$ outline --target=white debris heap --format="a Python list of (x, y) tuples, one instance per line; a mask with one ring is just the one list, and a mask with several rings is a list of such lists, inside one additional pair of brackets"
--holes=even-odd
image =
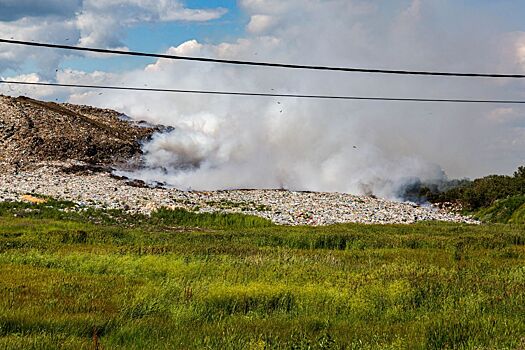
[(64, 167), (73, 164), (55, 163), (45, 163), (31, 170), (0, 172), (0, 201), (19, 201), (24, 194), (35, 194), (49, 196), (56, 199), (72, 201), (82, 206), (113, 209), (123, 209), (130, 212), (148, 214), (159, 208), (180, 208), (197, 212), (213, 212), (240, 213), (262, 217), (280, 225), (327, 225), (339, 223), (396, 224), (408, 224), (423, 221), (443, 221), (475, 224), (480, 223), (471, 218), (448, 212), (432, 207), (386, 200), (373, 197), (338, 193), (299, 192), (281, 190), (231, 190), (204, 192), (200, 191), (183, 191), (172, 188), (134, 186), (128, 181), (111, 176), (108, 172), (87, 171), (81, 174), (63, 172)]

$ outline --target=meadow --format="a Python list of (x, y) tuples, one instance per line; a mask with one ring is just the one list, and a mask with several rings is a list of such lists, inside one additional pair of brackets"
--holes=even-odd
[(150, 217), (134, 216), (115, 211), (90, 210), (70, 212), (71, 203), (51, 202), (35, 205), (16, 203), (0, 204), (0, 348), (19, 349), (525, 349), (525, 226), (512, 224), (470, 225), (438, 223), (422, 223), (414, 225), (337, 225), (326, 227), (280, 227), (258, 218), (235, 215), (202, 215), (180, 211), (162, 211)]

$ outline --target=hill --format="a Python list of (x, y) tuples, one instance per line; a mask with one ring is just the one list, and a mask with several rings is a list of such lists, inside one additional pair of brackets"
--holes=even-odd
[(44, 102), (24, 97), (15, 98), (0, 95), (0, 162), (6, 165), (11, 165), (17, 167), (23, 167), (35, 162), (75, 160), (82, 161), (90, 164), (105, 165), (137, 158), (141, 155), (141, 141), (148, 139), (159, 128), (150, 126), (144, 127), (138, 123), (125, 120), (122, 114), (112, 110), (62, 103)]

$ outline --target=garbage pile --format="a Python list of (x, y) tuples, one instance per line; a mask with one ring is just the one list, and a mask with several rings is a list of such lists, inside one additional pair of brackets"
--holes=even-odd
[[(81, 206), (92, 206), (97, 208), (122, 209), (131, 212), (148, 214), (159, 208), (181, 208), (196, 212), (211, 212), (242, 213), (262, 217), (281, 225), (328, 225), (338, 223), (397, 224), (408, 224), (423, 221), (441, 221), (477, 224), (476, 220), (438, 208), (381, 199), (369, 196), (359, 196), (342, 193), (297, 192), (282, 190), (260, 190), (186, 191), (158, 186), (153, 187), (139, 181), (113, 176), (110, 170), (73, 162), (47, 162), (25, 171), (0, 173), (0, 201), (17, 201), (27, 194), (51, 196), (56, 199), (73, 201)], [(70, 171), (73, 167), (83, 171)]]

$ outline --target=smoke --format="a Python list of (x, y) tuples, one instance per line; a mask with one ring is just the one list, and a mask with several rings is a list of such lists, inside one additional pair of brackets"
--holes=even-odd
[[(525, 161), (525, 110), (521, 107), (481, 105), (415, 104), (393, 102), (333, 101), (291, 99), (111, 92), (71, 91), (70, 101), (117, 109), (136, 119), (173, 126), (173, 131), (155, 135), (144, 147), (146, 167), (130, 175), (148, 181), (161, 181), (184, 189), (275, 188), (376, 194), (384, 197), (397, 198), (404, 187), (418, 180), (425, 182), (441, 181), (446, 178), (445, 171), (452, 177), (474, 177), (496, 172), (509, 173)], [(192, 40), (167, 50), (169, 54), (294, 63), (399, 69), (499, 72), (525, 72), (524, 46), (525, 32), (503, 32), (505, 16), (498, 18), (487, 8), (473, 12), (454, 1), (423, 0), (388, 2), (382, 5), (359, 0), (243, 0), (238, 3), (247, 16), (245, 36), (235, 41), (216, 43), (204, 43)], [(118, 73), (60, 71), (56, 80), (65, 83), (88, 83), (168, 88), (287, 93), (306, 93), (344, 95), (449, 98), (525, 99), (523, 85), (505, 80), (376, 75), (288, 70), (180, 62), (160, 59), (141, 69)]]
[[(150, 181), (164, 182), (185, 189), (201, 190), (247, 188), (284, 188), (294, 190), (331, 191), (370, 194), (391, 198), (400, 196), (400, 189), (413, 181), (415, 176), (430, 181), (443, 179), (444, 174), (440, 167), (413, 156), (389, 157), (375, 145), (356, 135), (351, 127), (333, 123), (320, 117), (299, 112), (293, 112), (284, 117), (274, 106), (262, 117), (243, 116), (236, 118), (229, 115), (219, 117), (213, 114), (192, 115), (178, 119), (171, 132), (158, 134), (144, 146), (146, 168), (127, 175)], [(279, 105), (275, 102), (276, 108), (292, 108), (283, 102)]]

